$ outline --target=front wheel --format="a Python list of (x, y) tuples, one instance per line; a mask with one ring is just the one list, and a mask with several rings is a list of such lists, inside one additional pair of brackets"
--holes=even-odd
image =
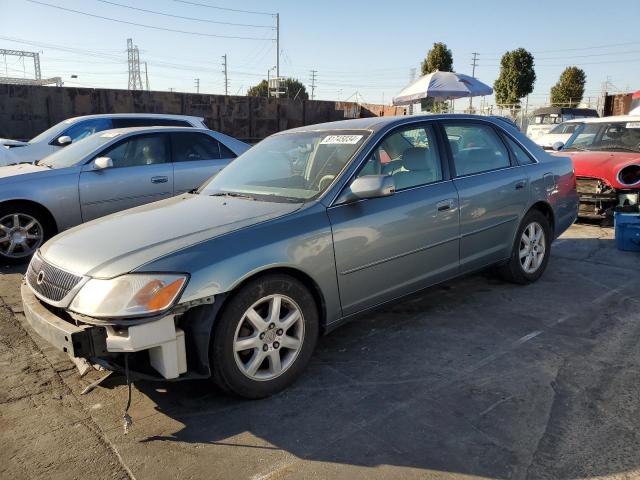
[(547, 217), (538, 210), (531, 210), (524, 218), (519, 228), (510, 258), (507, 264), (499, 268), (499, 272), (505, 280), (520, 284), (527, 284), (538, 280), (546, 268), (549, 259), (551, 238), (551, 228)]
[(311, 358), (318, 336), (318, 309), (313, 297), (304, 285), (293, 277), (278, 274), (261, 277), (249, 282), (229, 299), (216, 323), (210, 355), (214, 382), (224, 390), (246, 398), (262, 398), (273, 394), (287, 387), (299, 377)]
[(29, 205), (13, 204), (0, 206), (0, 264), (17, 264), (27, 262), (35, 252), (53, 233), (53, 229), (47, 218), (37, 209)]

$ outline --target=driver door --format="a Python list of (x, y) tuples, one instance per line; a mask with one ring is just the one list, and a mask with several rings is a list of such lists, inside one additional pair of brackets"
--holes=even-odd
[(100, 170), (93, 169), (93, 160), (85, 165), (80, 175), (79, 188), (82, 218), (84, 222), (112, 213), (173, 196), (173, 169), (170, 159), (167, 133), (154, 133), (126, 138), (96, 155), (96, 157), (110, 157), (113, 163), (113, 167)]
[(328, 210), (333, 232), (335, 258), (342, 305), (344, 315), (349, 315), (452, 277), (458, 272), (459, 258), (459, 215), (457, 190), (451, 179), (434, 130), (430, 124), (414, 125), (392, 132), (383, 139), (359, 172), (358, 176), (387, 174), (392, 175), (396, 184), (396, 192), (390, 196), (367, 199), (331, 206)]

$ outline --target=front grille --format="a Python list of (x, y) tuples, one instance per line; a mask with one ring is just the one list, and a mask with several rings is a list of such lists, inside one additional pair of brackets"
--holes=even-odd
[(577, 189), (578, 193), (582, 193), (593, 194), (601, 193), (602, 188), (601, 181), (595, 178), (590, 178), (580, 177), (576, 179)]
[[(71, 274), (52, 265), (43, 260), (37, 253), (32, 259), (29, 265), (26, 275), (28, 283), (33, 290), (45, 298), (55, 302), (60, 301), (81, 281), (82, 277)], [(40, 283), (38, 281), (38, 276), (42, 277)]]

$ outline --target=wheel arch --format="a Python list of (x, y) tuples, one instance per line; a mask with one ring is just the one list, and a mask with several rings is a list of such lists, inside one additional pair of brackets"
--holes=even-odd
[(544, 201), (538, 201), (532, 205), (526, 213), (525, 216), (532, 210), (537, 210), (541, 212), (548, 219), (551, 229), (551, 238), (555, 240), (556, 223), (555, 214), (550, 204)]
[(50, 223), (54, 230), (52, 233), (55, 234), (59, 232), (59, 227), (53, 215), (49, 209), (42, 204), (36, 201), (28, 199), (12, 199), (10, 200), (0, 201), (0, 208), (9, 207), (13, 205), (27, 205), (40, 211)]

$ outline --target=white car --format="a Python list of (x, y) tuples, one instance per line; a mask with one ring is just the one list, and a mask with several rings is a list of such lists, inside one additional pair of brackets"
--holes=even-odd
[(4, 146), (0, 145), (0, 165), (6, 165), (14, 163), (17, 163), (17, 158), (10, 149)]
[(539, 138), (548, 133), (557, 125), (570, 120), (597, 117), (599, 116), (596, 110), (587, 108), (551, 107), (546, 107), (535, 110), (532, 114), (532, 122), (527, 126), (526, 134), (532, 141), (537, 142)]
[(100, 131), (118, 128), (159, 126), (207, 128), (202, 118), (190, 116), (162, 114), (141, 114), (103, 114), (75, 117), (63, 121), (46, 130), (27, 142), (20, 142), (3, 139), (0, 143), (10, 147), (13, 159), (4, 161), (0, 157), (0, 167), (13, 163), (33, 163), (74, 142)]
[(581, 119), (579, 120), (572, 120), (564, 122), (555, 126), (547, 133), (533, 140), (545, 150), (549, 150), (553, 149), (553, 145), (558, 142), (566, 143), (577, 128), (585, 122)]

